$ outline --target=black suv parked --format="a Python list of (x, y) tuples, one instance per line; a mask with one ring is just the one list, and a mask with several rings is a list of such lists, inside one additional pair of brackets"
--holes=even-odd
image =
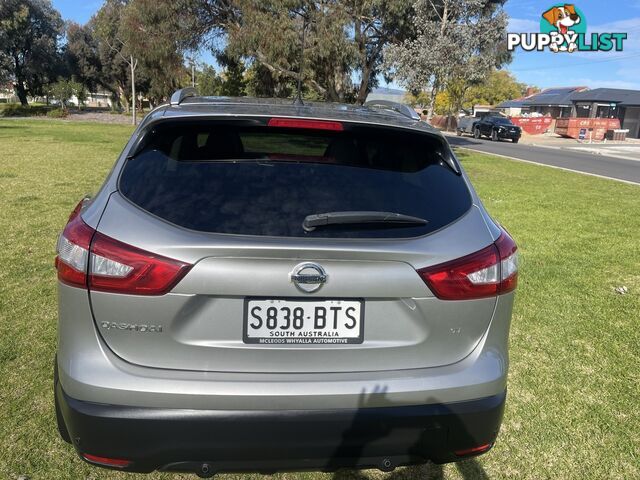
[(498, 141), (501, 139), (511, 139), (513, 143), (518, 143), (521, 136), (521, 128), (513, 124), (510, 119), (504, 117), (490, 116), (485, 117), (474, 125), (474, 136), (477, 140), (482, 136), (486, 136), (490, 137), (492, 141)]

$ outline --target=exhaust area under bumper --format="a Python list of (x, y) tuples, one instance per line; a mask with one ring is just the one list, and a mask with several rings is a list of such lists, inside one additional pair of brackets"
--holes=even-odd
[(56, 382), (55, 395), (72, 443), (83, 459), (99, 466), (137, 472), (150, 472), (156, 470), (192, 472), (205, 477), (222, 472), (255, 472), (268, 473), (305, 470), (334, 471), (340, 468), (377, 468), (388, 471), (398, 466), (428, 462), (447, 463), (488, 451), (497, 437), (503, 415), (506, 393), (471, 401), (390, 407), (367, 407), (364, 397), (362, 407), (357, 409), (309, 410), (205, 410), (152, 408), (102, 404), (77, 400), (65, 394), (60, 383)]

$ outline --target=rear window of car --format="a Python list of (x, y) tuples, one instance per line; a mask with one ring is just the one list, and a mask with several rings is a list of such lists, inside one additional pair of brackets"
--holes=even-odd
[[(223, 124), (214, 122), (160, 124), (147, 134), (137, 154), (127, 160), (120, 175), (119, 190), (128, 200), (150, 213), (176, 225), (197, 231), (229, 234), (289, 237), (375, 238), (400, 238), (421, 236), (441, 228), (462, 216), (471, 206), (471, 197), (464, 181), (443, 159), (449, 153), (437, 137), (389, 128), (350, 126), (343, 131), (335, 131), (272, 127), (245, 121), (234, 124)], [(321, 226), (310, 232), (303, 229), (303, 220), (309, 215), (344, 211), (391, 212), (426, 219), (427, 224), (354, 224)]]
[(490, 119), (495, 123), (501, 125), (513, 125), (513, 124), (510, 119), (498, 117), (494, 117)]

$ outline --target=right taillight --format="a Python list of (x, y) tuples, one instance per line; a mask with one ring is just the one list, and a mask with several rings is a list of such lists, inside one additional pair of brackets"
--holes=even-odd
[(107, 292), (140, 295), (162, 295), (171, 290), (191, 268), (190, 264), (155, 254), (118, 241), (94, 230), (82, 221), (79, 211), (74, 210), (69, 222), (59, 238), (57, 248), (56, 266), (59, 280), (63, 283), (78, 287)]
[(438, 298), (446, 300), (464, 300), (491, 297), (514, 290), (517, 284), (518, 262), (517, 246), (514, 241), (504, 230), (495, 243), (477, 252), (458, 259), (418, 270), (420, 276)]

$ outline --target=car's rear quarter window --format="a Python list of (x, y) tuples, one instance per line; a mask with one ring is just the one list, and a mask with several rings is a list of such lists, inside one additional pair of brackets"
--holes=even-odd
[[(444, 148), (439, 139), (424, 134), (372, 127), (355, 127), (342, 132), (336, 132), (200, 122), (160, 125), (147, 135), (142, 150), (126, 162), (120, 177), (119, 189), (126, 198), (146, 211), (174, 224), (198, 231), (232, 234), (292, 237), (395, 238), (420, 236), (441, 228), (463, 215), (471, 207), (471, 198), (463, 178), (443, 162)], [(427, 225), (409, 226), (353, 225), (329, 226), (305, 233), (301, 222), (308, 215), (335, 211), (387, 211), (428, 219)]]

